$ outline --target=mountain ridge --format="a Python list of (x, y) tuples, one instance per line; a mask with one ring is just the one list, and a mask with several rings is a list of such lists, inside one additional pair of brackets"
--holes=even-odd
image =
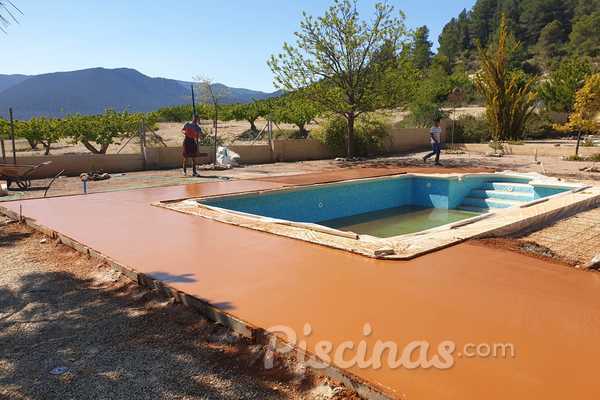
[[(60, 117), (70, 114), (98, 114), (109, 108), (120, 110), (126, 109), (132, 112), (148, 112), (163, 107), (189, 103), (191, 98), (190, 82), (158, 77), (150, 77), (132, 68), (116, 68), (112, 69), (98, 67), (72, 71), (56, 72), (29, 76), (25, 75), (0, 75), (0, 116), (7, 117), (9, 107), (13, 108), (15, 119), (28, 119), (35, 116)], [(212, 86), (224, 94), (221, 100), (224, 103), (244, 103), (278, 96), (280, 92), (269, 93), (247, 89), (230, 87), (216, 82)]]

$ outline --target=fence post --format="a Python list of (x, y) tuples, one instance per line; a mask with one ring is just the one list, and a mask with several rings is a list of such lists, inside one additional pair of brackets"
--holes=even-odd
[(143, 170), (146, 170), (147, 166), (146, 144), (146, 136), (145, 123), (143, 117), (140, 121), (139, 133), (140, 137), (140, 146), (141, 152), (143, 159)]
[(12, 146), (13, 152), (13, 164), (15, 165), (17, 164), (16, 157), (15, 135), (14, 129), (14, 125), (13, 112), (12, 108), (9, 108), (10, 125), (11, 137)]
[(269, 146), (271, 157), (271, 162), (275, 161), (273, 137), (272, 134), (273, 131), (272, 126), (272, 122), (269, 118), (268, 123), (268, 136)]
[(2, 155), (3, 162), (5, 163), (6, 161), (5, 145), (4, 141), (4, 137), (0, 134), (0, 143)]

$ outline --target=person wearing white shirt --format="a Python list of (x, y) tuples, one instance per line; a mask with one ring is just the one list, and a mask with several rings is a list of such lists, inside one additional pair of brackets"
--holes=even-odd
[(435, 165), (441, 166), (439, 161), (441, 150), (441, 134), (442, 130), (440, 126), (440, 119), (436, 118), (434, 121), (434, 126), (431, 127), (430, 132), (430, 140), (432, 147), (432, 152), (423, 157), (423, 161), (425, 162), (431, 157), (435, 155)]

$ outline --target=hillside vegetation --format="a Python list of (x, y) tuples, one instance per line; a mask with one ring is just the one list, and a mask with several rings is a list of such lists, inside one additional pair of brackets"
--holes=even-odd
[(591, 57), (596, 63), (600, 58), (600, 0), (477, 0), (472, 10), (464, 10), (456, 17), (451, 19), (445, 26), (439, 38), (439, 55), (447, 58), (451, 65), (463, 64), (467, 70), (474, 70), (478, 67), (477, 52), (477, 43), (486, 46), (492, 42), (497, 35), (501, 13), (507, 15), (508, 27), (522, 45), (518, 54), (515, 54), (514, 62), (520, 64), (527, 72), (537, 72), (553, 70), (565, 58), (570, 56)]

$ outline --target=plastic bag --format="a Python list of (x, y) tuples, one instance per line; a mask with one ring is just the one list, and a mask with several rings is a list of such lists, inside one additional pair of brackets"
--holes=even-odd
[(224, 146), (219, 146), (217, 149), (217, 156), (216, 154), (217, 166), (225, 168), (231, 168), (239, 165), (240, 160), (240, 156), (236, 153)]

